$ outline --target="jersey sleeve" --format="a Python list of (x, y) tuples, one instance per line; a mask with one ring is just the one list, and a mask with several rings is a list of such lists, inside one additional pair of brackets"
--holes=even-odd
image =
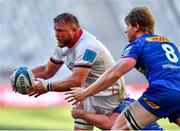
[(124, 50), (121, 56), (121, 58), (129, 57), (133, 58), (137, 60), (140, 56), (141, 52), (141, 48), (142, 50), (141, 45), (137, 42), (132, 42), (134, 43), (130, 43)]
[(50, 61), (54, 63), (55, 64), (62, 64), (65, 62), (61, 59), (63, 59), (63, 54), (62, 56), (63, 53), (61, 48), (57, 47), (55, 50), (53, 55), (50, 59)]
[[(75, 63), (74, 67), (85, 67), (90, 68), (94, 63), (97, 57), (98, 51), (97, 47), (93, 45), (88, 45), (88, 43), (82, 43), (82, 45), (78, 46), (76, 50), (76, 56)], [(86, 46), (82, 46), (84, 45), (85, 45)]]

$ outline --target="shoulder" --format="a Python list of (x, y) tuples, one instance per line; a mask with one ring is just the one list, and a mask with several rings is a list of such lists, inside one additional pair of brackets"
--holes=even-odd
[(88, 49), (91, 50), (98, 51), (98, 50), (100, 47), (100, 43), (96, 38), (96, 37), (86, 31), (84, 31), (82, 36), (79, 41), (79, 42), (76, 47), (77, 51), (80, 50), (84, 50)]

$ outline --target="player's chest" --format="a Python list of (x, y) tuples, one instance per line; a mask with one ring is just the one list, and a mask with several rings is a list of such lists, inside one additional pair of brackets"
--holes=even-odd
[(64, 56), (63, 60), (64, 62), (71, 71), (73, 70), (75, 63), (76, 59), (76, 55), (74, 51), (72, 51), (68, 53)]

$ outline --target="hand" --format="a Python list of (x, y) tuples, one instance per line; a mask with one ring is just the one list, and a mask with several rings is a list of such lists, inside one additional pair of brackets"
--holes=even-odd
[(14, 72), (11, 74), (10, 79), (10, 83), (12, 87), (12, 89), (16, 94), (17, 90), (15, 87), (15, 86), (13, 78), (14, 80), (13, 76), (15, 75), (13, 75), (15, 71), (17, 69), (14, 69)]
[(87, 96), (86, 93), (86, 89), (84, 88), (78, 87), (80, 88), (75, 87), (71, 88), (72, 90), (73, 91), (69, 91), (64, 94), (68, 96), (64, 99), (68, 101), (68, 102), (72, 102), (73, 101), (72, 105), (74, 105), (78, 102), (85, 100)]
[(72, 117), (76, 119), (77, 118), (81, 118), (85, 112), (83, 108), (83, 104), (84, 103), (80, 102), (79, 103), (78, 102), (74, 108), (73, 106), (71, 113)]
[(28, 96), (33, 96), (34, 94), (34, 97), (37, 97), (47, 92), (48, 92), (47, 87), (49, 84), (49, 82), (45, 80), (39, 78), (35, 78), (35, 84), (32, 88), (28, 94), (30, 95)]

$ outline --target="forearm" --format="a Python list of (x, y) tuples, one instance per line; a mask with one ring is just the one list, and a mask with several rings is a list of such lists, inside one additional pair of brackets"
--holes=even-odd
[(114, 84), (121, 76), (121, 74), (117, 74), (116, 70), (113, 66), (113, 68), (111, 68), (107, 71), (97, 80), (91, 85), (87, 88), (87, 96), (91, 96), (101, 91), (106, 89)]
[(40, 78), (45, 79), (45, 80), (50, 78), (49, 75), (48, 76), (45, 70), (47, 70), (45, 68), (47, 67), (43, 66), (41, 66), (31, 69), (35, 78)]
[(131, 58), (122, 58), (124, 59), (120, 59), (116, 65), (115, 65), (109, 69), (96, 81), (86, 89), (86, 94), (87, 92), (86, 96), (91, 96), (101, 91), (106, 89), (110, 86), (111, 86), (123, 75), (129, 71), (135, 66), (136, 60), (135, 60)]
[(67, 78), (66, 78), (63, 80), (52, 82), (52, 86), (53, 90), (52, 88), (53, 91), (62, 92), (71, 90), (71, 87), (79, 87), (83, 85), (78, 81), (78, 80), (74, 78), (69, 77)]
[(114, 120), (111, 120), (108, 116), (104, 115), (97, 114), (89, 112), (84, 112), (83, 114), (78, 117), (80, 118), (97, 127), (101, 129), (108, 130), (110, 130), (113, 124)]

